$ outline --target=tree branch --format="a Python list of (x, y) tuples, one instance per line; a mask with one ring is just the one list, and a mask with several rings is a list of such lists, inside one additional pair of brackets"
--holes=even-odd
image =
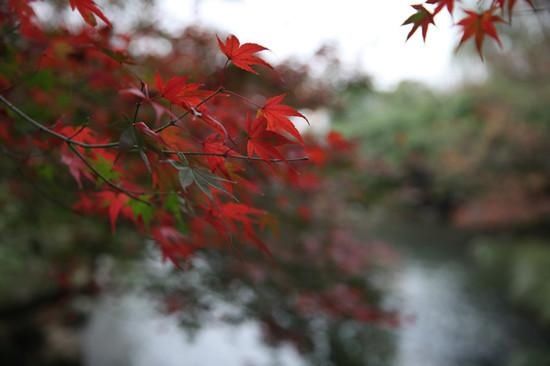
[(51, 135), (63, 141), (72, 145), (75, 145), (86, 148), (111, 148), (118, 147), (119, 143), (117, 142), (112, 142), (100, 144), (90, 144), (78, 141), (64, 135), (48, 127), (32, 118), (18, 108), (9, 101), (4, 96), (0, 95), (0, 101), (4, 104), (11, 110), (22, 118), (42, 131)]
[[(142, 98), (138, 98), (138, 103), (137, 101), (136, 106), (133, 117), (133, 123), (136, 123), (139, 111), (142, 104), (143, 99)], [(141, 85), (140, 88), (141, 92), (144, 93), (145, 88), (145, 84), (144, 82), (140, 80)]]
[(189, 156), (217, 157), (229, 159), (233, 159), (254, 161), (273, 162), (273, 163), (286, 162), (291, 162), (308, 161), (310, 157), (304, 157), (284, 159), (266, 159), (259, 157), (253, 157), (244, 155), (223, 153), (210, 153), (206, 152), (186, 151), (164, 150), (163, 149), (163, 153), (172, 155), (181, 154)]
[(200, 102), (194, 107), (192, 109), (188, 110), (180, 115), (174, 119), (167, 122), (154, 130), (156, 132), (160, 132), (167, 128), (172, 126), (180, 120), (184, 118), (191, 113), (196, 113), (196, 108), (197, 108), (206, 103), (211, 99), (226, 90), (222, 87), (219, 87), (219, 88)]
[[(2, 95), (0, 95), (0, 101), (4, 104), (11, 110), (29, 123), (33, 125), (40, 130), (65, 142), (68, 146), (87, 167), (98, 177), (111, 187), (116, 190), (134, 199), (146, 204), (150, 205), (150, 203), (139, 198), (136, 194), (145, 194), (145, 192), (132, 192), (114, 183), (105, 177), (98, 171), (93, 166), (74, 146), (93, 149), (96, 148), (115, 148), (119, 146), (119, 142), (112, 142), (100, 144), (89, 144), (72, 139), (82, 131), (83, 127), (70, 137), (64, 135), (48, 127), (32, 118), (13, 104)], [(180, 153), (190, 156), (206, 156), (219, 157), (227, 159), (233, 159), (253, 161), (259, 161), (271, 163), (306, 161), (310, 159), (307, 157), (284, 159), (267, 159), (242, 155), (236, 155), (224, 153), (213, 153), (185, 151), (163, 150), (167, 154), (176, 154)], [(194, 111), (194, 109), (187, 111), (181, 115), (156, 129), (155, 132), (159, 132), (173, 125), (178, 121)], [(199, 107), (217, 95), (225, 91), (224, 87), (219, 88), (195, 106)], [(139, 110), (139, 103), (135, 111), (134, 118), (136, 118)], [(238, 94), (227, 91), (231, 94), (244, 98)]]
[(256, 108), (260, 109), (264, 106), (262, 106), (256, 103), (250, 99), (233, 91), (227, 90), (226, 92), (229, 94), (239, 98)]
[(135, 194), (144, 194), (144, 192), (132, 192), (114, 183), (110, 180), (102, 175), (86, 158), (83, 154), (78, 151), (70, 142), (67, 142), (68, 146), (76, 155), (88, 168), (91, 171), (98, 177), (102, 180), (109, 186), (114, 189), (122, 193), (135, 200), (139, 201), (148, 205), (151, 205), (151, 203), (140, 198)]

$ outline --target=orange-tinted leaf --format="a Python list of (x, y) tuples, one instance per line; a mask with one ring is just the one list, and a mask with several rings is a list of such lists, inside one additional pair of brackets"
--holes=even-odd
[(213, 93), (210, 91), (200, 89), (201, 84), (197, 83), (188, 83), (186, 77), (173, 77), (164, 82), (158, 73), (155, 77), (155, 85), (162, 97), (174, 104), (179, 105), (187, 109), (191, 109), (195, 107)]
[(291, 141), (282, 136), (267, 130), (267, 120), (264, 118), (259, 118), (248, 122), (247, 130), (249, 139), (247, 145), (247, 152), (250, 157), (256, 155), (262, 159), (269, 160), (274, 158), (284, 160), (283, 155), (275, 147), (290, 143)]
[(310, 123), (305, 116), (292, 107), (282, 104), (281, 103), (286, 96), (283, 94), (271, 98), (266, 101), (263, 107), (259, 110), (258, 114), (264, 117), (267, 122), (266, 130), (278, 133), (285, 132), (293, 136), (299, 142), (303, 143), (303, 140), (299, 132), (289, 118), (293, 116), (302, 118)]
[(269, 49), (254, 43), (245, 43), (241, 45), (237, 37), (233, 35), (229, 35), (224, 43), (217, 37), (218, 44), (220, 49), (235, 66), (252, 73), (259, 74), (250, 66), (257, 65), (262, 65), (272, 69), (270, 64), (257, 56), (256, 53)]

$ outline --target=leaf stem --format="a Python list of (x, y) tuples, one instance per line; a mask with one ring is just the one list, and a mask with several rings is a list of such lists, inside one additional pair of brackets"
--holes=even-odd
[(250, 99), (233, 91), (227, 90), (226, 93), (237, 97), (245, 101), (249, 104), (259, 109), (262, 109), (260, 108), (264, 107), (256, 103)]
[(0, 95), (0, 101), (4, 104), (11, 110), (22, 118), (29, 123), (35, 126), (40, 130), (53, 136), (63, 141), (72, 145), (75, 145), (86, 148), (113, 148), (118, 146), (119, 142), (111, 142), (99, 144), (90, 144), (74, 140), (52, 129), (37, 121), (29, 116), (24, 112), (14, 105), (8, 100), (4, 96)]
[(218, 153), (199, 152), (193, 151), (184, 151), (166, 150), (162, 150), (163, 153), (172, 155), (181, 154), (189, 156), (215, 157), (219, 157), (229, 159), (234, 159), (254, 161), (260, 161), (273, 163), (286, 162), (291, 162), (308, 161), (310, 157), (305, 157), (282, 159), (266, 159), (259, 157), (254, 157), (243, 155), (238, 154)]
[(68, 142), (67, 143), (68, 146), (75, 154), (88, 168), (91, 171), (99, 178), (112, 188), (124, 194), (133, 199), (148, 205), (151, 205), (151, 203), (142, 199), (132, 192), (116, 184), (101, 174), (86, 158), (72, 143)]
[(184, 118), (191, 113), (195, 113), (197, 108), (206, 103), (211, 99), (217, 95), (225, 91), (224, 87), (219, 87), (219, 88), (209, 95), (195, 106), (191, 109), (187, 110), (176, 118), (169, 121), (154, 130), (157, 133), (162, 131), (165, 129), (174, 125), (180, 120)]
[[(119, 146), (119, 142), (111, 142), (96, 144), (91, 144), (82, 142), (75, 140), (71, 137), (66, 136), (48, 127), (32, 118), (13, 104), (2, 95), (0, 95), (0, 101), (24, 120), (33, 125), (40, 130), (65, 142), (75, 153), (90, 169), (95, 174), (112, 187), (124, 193), (135, 199), (145, 202), (137, 197), (130, 196), (132, 192), (126, 190), (109, 181), (99, 173), (79, 151), (75, 149), (75, 146), (91, 149), (108, 148), (115, 148)], [(185, 151), (163, 150), (167, 154), (175, 154), (182, 153), (189, 156), (208, 156), (219, 157), (229, 159), (235, 159), (253, 161), (260, 161), (277, 163), (278, 162), (289, 162), (306, 161), (310, 158), (305, 157), (286, 159), (265, 159), (257, 157), (224, 153), (213, 153), (190, 151)], [(238, 96), (259, 107), (258, 105), (247, 98), (233, 92), (225, 90), (222, 86), (200, 102), (196, 107), (200, 106), (222, 92), (226, 92), (233, 95)], [(155, 130), (155, 132), (159, 132), (173, 125), (193, 111), (189, 110), (176, 118), (170, 121)], [(76, 135), (80, 132), (79, 130)]]

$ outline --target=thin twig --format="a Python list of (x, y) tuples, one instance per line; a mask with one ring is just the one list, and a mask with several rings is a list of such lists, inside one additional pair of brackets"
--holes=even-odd
[[(138, 98), (138, 102), (136, 103), (136, 107), (134, 113), (133, 119), (133, 123), (136, 123), (139, 111), (140, 108), (143, 100), (142, 98)], [(140, 89), (142, 93), (144, 93), (145, 85), (145, 83), (144, 82), (140, 80), (141, 84)]]
[(249, 104), (259, 109), (262, 109), (260, 108), (264, 107), (256, 103), (250, 99), (233, 91), (227, 90), (226, 93), (237, 97), (245, 101)]
[(184, 118), (188, 115), (192, 113), (196, 113), (196, 108), (197, 108), (206, 103), (211, 99), (217, 95), (225, 91), (224, 87), (219, 87), (218, 89), (204, 99), (191, 109), (186, 111), (179, 116), (178, 116), (174, 119), (167, 122), (163, 125), (155, 129), (154, 131), (158, 133), (162, 131), (167, 128), (172, 126), (180, 120)]
[(30, 123), (42, 131), (47, 133), (63, 141), (72, 145), (75, 145), (86, 148), (113, 148), (118, 146), (120, 144), (117, 142), (113, 142), (98, 144), (90, 144), (78, 141), (64, 135), (54, 130), (35, 120), (22, 111), (14, 105), (2, 95), (0, 95), (0, 101), (4, 104), (11, 110), (21, 117), (26, 121)]
[(71, 140), (73, 139), (81, 133), (87, 126), (87, 124), (85, 124), (81, 126), (80, 127), (74, 134), (69, 137), (67, 137)]
[[(74, 146), (93, 149), (96, 148), (114, 148), (119, 146), (119, 142), (113, 142), (98, 144), (91, 144), (78, 141), (64, 135), (54, 130), (35, 120), (19, 109), (3, 96), (0, 94), (0, 101), (26, 121), (30, 123), (42, 131), (47, 133), (67, 143), (68, 145), (91, 170), (102, 179), (114, 188), (130, 196), (132, 192), (126, 190), (109, 181), (95, 170), (82, 154), (75, 149)], [(274, 162), (292, 162), (309, 160), (308, 157), (285, 159), (266, 159), (258, 157), (252, 157), (244, 155), (237, 155), (222, 153), (190, 152), (182, 151), (164, 150), (163, 152), (169, 154), (176, 154), (180, 153), (191, 156), (213, 156), (231, 159), (236, 159), (253, 161)], [(175, 119), (168, 122), (154, 131), (158, 132), (174, 124), (180, 119), (192, 112), (187, 111)], [(207, 97), (196, 106), (197, 107), (205, 103), (216, 95), (222, 92), (228, 92), (234, 95), (239, 95), (228, 91), (221, 87)]]
[(514, 15), (517, 14), (525, 14), (534, 13), (549, 12), (550, 10), (550, 8), (521, 8), (523, 9), (518, 9), (514, 10)]
[(266, 159), (259, 157), (254, 157), (243, 155), (232, 154), (224, 153), (217, 153), (184, 151), (164, 150), (163, 149), (163, 153), (172, 155), (181, 154), (189, 156), (217, 157), (229, 159), (249, 160), (254, 161), (260, 161), (273, 163), (286, 162), (291, 162), (308, 161), (310, 157), (304, 157), (284, 159)]
[(138, 192), (134, 193), (114, 183), (103, 175), (87, 160), (83, 154), (78, 151), (73, 144), (67, 142), (67, 145), (88, 168), (91, 171), (98, 177), (102, 180), (109, 186), (135, 200), (139, 201), (148, 205), (151, 205), (151, 203), (142, 199), (134, 194)]
[(52, 203), (66, 210), (78, 215), (82, 215), (80, 213), (60, 200), (44, 191), (39, 185), (35, 183), (35, 179), (27, 175), (23, 168), (21, 166), (21, 160), (26, 160), (27, 156), (23, 157), (9, 150), (3, 146), (1, 146), (0, 149), (6, 156), (16, 162), (15, 166), (16, 172), (22, 177), (24, 181), (28, 184), (41, 196)]

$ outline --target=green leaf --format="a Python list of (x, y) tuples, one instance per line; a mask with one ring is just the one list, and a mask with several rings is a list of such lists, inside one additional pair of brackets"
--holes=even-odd
[(173, 167), (179, 171), (179, 179), (181, 187), (185, 190), (194, 183), (201, 191), (211, 199), (213, 198), (211, 188), (214, 188), (226, 194), (236, 201), (238, 201), (235, 196), (225, 189), (222, 182), (233, 183), (234, 182), (215, 175), (203, 169), (199, 168), (194, 169), (188, 166), (188, 162), (183, 154), (178, 154), (184, 163), (173, 160), (167, 160)]
[[(187, 228), (183, 219), (182, 213), (184, 212), (185, 203), (181, 197), (175, 192), (172, 192), (165, 197), (164, 206), (175, 218), (179, 229), (183, 232), (187, 232)], [(180, 229), (185, 228), (185, 231)]]
[[(148, 227), (153, 217), (154, 213), (154, 209), (152, 205), (148, 205), (143, 202), (133, 199), (129, 200), (127, 205), (130, 207), (135, 218), (141, 217), (145, 225)], [(143, 195), (138, 198), (148, 202), (149, 197), (147, 195)]]
[(46, 91), (51, 90), (54, 85), (55, 77), (54, 79), (53, 73), (49, 70), (40, 70), (36, 72), (31, 74), (30, 73), (25, 82), (30, 86), (37, 87)]
[[(120, 174), (113, 169), (113, 163), (101, 156), (98, 156), (98, 158), (91, 162), (94, 168), (100, 175), (106, 179), (111, 181), (115, 181), (119, 179)], [(103, 183), (103, 181), (99, 178), (97, 183)]]
[(214, 188), (222, 192), (232, 198), (233, 200), (238, 201), (238, 199), (231, 193), (224, 188), (222, 182), (235, 183), (231, 181), (220, 177), (203, 170), (195, 170), (196, 181), (199, 180), (206, 185)]
[(47, 181), (52, 182), (54, 179), (54, 175), (55, 171), (53, 166), (48, 164), (44, 164), (36, 167), (36, 171), (39, 176)]

